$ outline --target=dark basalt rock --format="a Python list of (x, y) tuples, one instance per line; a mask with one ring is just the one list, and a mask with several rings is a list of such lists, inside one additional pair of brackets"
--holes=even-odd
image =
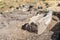
[(33, 23), (29, 24), (27, 23), (22, 26), (22, 29), (25, 30), (26, 30), (33, 33), (37, 33), (38, 32), (37, 29), (37, 25), (36, 24), (32, 22)]
[(30, 26), (29, 25), (28, 23), (24, 23), (26, 24), (22, 25), (22, 29), (24, 30), (28, 29), (26, 28)]
[(36, 24), (32, 22), (30, 25), (31, 25), (31, 30), (30, 28), (31, 32), (37, 33), (38, 32), (37, 28), (38, 28), (37, 24)]

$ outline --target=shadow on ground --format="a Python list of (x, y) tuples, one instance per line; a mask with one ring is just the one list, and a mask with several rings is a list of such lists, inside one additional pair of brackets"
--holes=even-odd
[(51, 31), (55, 32), (54, 33), (51, 37), (52, 40), (60, 40), (60, 22), (56, 24), (51, 30)]

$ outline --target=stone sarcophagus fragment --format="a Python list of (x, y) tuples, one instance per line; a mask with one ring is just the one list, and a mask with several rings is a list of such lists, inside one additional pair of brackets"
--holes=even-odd
[(46, 29), (50, 23), (52, 19), (52, 11), (47, 12), (49, 13), (43, 14), (38, 14), (36, 15), (31, 18), (30, 17), (30, 21), (22, 26), (22, 29), (27, 30), (27, 31), (39, 34), (42, 34)]

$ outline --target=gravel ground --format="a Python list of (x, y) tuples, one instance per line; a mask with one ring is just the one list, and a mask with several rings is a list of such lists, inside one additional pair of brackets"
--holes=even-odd
[[(30, 14), (30, 12), (17, 11), (17, 10), (14, 11), (13, 12), (9, 12), (9, 13), (0, 13), (0, 40), (54, 40), (54, 38), (53, 38), (54, 36), (52, 37), (53, 34), (56, 33), (54, 31), (46, 31), (42, 34), (41, 35), (35, 34), (35, 33), (30, 33), (30, 32), (21, 29), (22, 26), (24, 23), (28, 22), (29, 17), (33, 16)], [(51, 38), (52, 37), (52, 38)]]

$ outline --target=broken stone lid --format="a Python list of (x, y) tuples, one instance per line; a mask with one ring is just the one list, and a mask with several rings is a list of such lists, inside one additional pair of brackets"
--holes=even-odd
[(52, 19), (52, 11), (49, 11), (46, 15), (44, 14), (40, 14), (36, 15), (29, 19), (31, 20), (27, 23), (29, 24), (25, 24), (21, 27), (24, 29), (30, 32), (33, 32), (38, 34), (42, 34), (46, 29), (50, 23)]

